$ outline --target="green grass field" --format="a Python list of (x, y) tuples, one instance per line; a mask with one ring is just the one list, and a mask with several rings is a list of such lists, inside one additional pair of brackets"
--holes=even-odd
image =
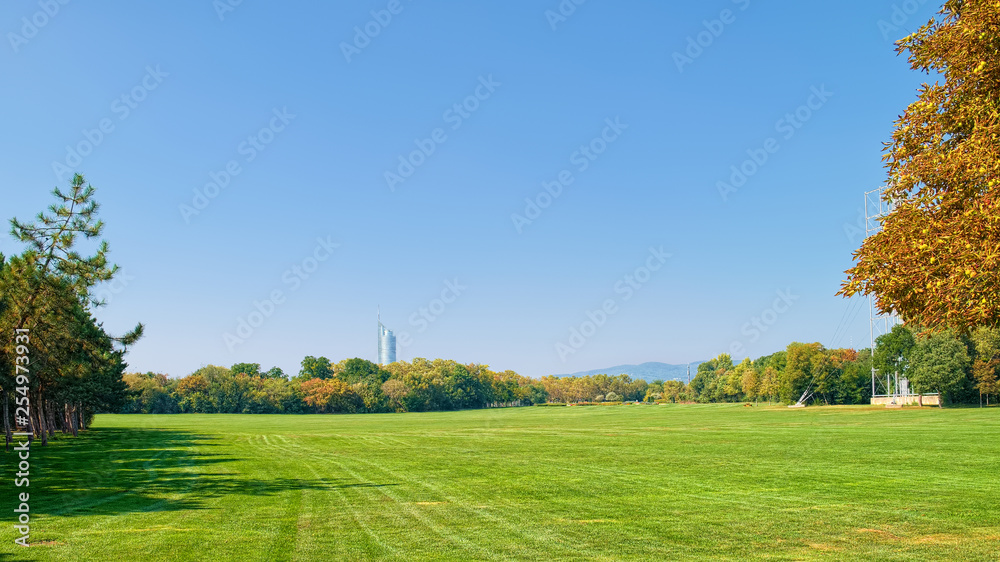
[(4, 463), (0, 560), (417, 560), (592, 559), (596, 560), (749, 559), (998, 560), (1000, 548), (1000, 409), (890, 410), (862, 407), (789, 409), (719, 405), (554, 407), (415, 414), (335, 416), (146, 415), (98, 417), (92, 430), (78, 438), (61, 438), (45, 449), (36, 444), (31, 459), (32, 549), (13, 545), (14, 459), (7, 453)]

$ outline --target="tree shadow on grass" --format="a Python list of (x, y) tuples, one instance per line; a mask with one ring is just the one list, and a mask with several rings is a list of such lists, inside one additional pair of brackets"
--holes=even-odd
[[(30, 487), (14, 489), (12, 480), (5, 478), (0, 508), (12, 514), (18, 492), (29, 491), (32, 516), (44, 515), (65, 517), (205, 509), (205, 500), (235, 494), (259, 497), (300, 490), (331, 490), (356, 487), (381, 487), (398, 485), (393, 483), (379, 484), (348, 479), (314, 479), (292, 478), (250, 479), (236, 474), (220, 474), (206, 470), (211, 466), (241, 460), (231, 456), (210, 451), (218, 438), (185, 431), (136, 428), (100, 428), (91, 430), (77, 438), (58, 438), (43, 448), (37, 441), (31, 448)], [(3, 465), (15, 468), (16, 453), (8, 453)]]

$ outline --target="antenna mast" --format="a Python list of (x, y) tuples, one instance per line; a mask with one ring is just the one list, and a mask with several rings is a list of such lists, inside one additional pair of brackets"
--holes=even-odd
[[(882, 220), (893, 211), (893, 205), (883, 199), (883, 192), (886, 186), (882, 186), (877, 189), (865, 192), (866, 239), (882, 230)], [(877, 307), (875, 294), (871, 293), (869, 297), (869, 305), (870, 349), (873, 356), (875, 351), (877, 338), (882, 335), (890, 333), (893, 326), (899, 323), (899, 318), (893, 313), (882, 313)], [(881, 382), (873, 361), (871, 371), (871, 388), (873, 397), (877, 396), (878, 386)], [(895, 402), (895, 395), (898, 389), (894, 388), (887, 372), (886, 376), (885, 395), (889, 401)]]

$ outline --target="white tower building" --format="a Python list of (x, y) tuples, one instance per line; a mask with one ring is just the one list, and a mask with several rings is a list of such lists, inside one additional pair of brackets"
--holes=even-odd
[(396, 339), (392, 331), (386, 328), (380, 321), (380, 310), (379, 308), (378, 319), (378, 347), (377, 358), (379, 365), (385, 365), (396, 362)]

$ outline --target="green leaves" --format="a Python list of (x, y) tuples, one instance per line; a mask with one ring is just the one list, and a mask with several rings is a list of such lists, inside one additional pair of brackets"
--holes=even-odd
[[(7, 333), (16, 328), (29, 328), (34, 344), (32, 351), (33, 376), (29, 380), (37, 407), (67, 412), (66, 418), (74, 418), (71, 424), (60, 414), (50, 419), (38, 418), (34, 430), (43, 433), (52, 420), (64, 429), (71, 425), (74, 432), (97, 410), (119, 410), (124, 402), (126, 385), (122, 382), (124, 348), (141, 339), (145, 327), (141, 324), (122, 336), (114, 337), (106, 333), (89, 312), (95, 304), (90, 291), (98, 284), (112, 279), (118, 268), (107, 261), (108, 245), (102, 240), (92, 255), (84, 257), (77, 248), (78, 241), (99, 238), (104, 225), (97, 217), (99, 206), (94, 197), (95, 189), (79, 174), (72, 179), (69, 191), (54, 188), (53, 193), (57, 200), (32, 223), (11, 219), (11, 234), (27, 246), (26, 251), (0, 267), (0, 329)], [(13, 386), (8, 365), (0, 365), (0, 385), (8, 392)], [(0, 364), (9, 356), (11, 339), (0, 341)]]
[(971, 362), (966, 346), (958, 339), (952, 331), (948, 330), (919, 339), (912, 353), (909, 379), (915, 391), (924, 393), (939, 392), (949, 401), (953, 401), (967, 379), (966, 374)]

